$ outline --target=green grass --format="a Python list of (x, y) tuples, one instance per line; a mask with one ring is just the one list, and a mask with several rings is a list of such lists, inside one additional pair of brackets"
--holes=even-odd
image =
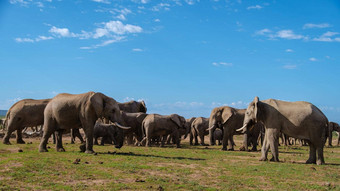
[[(26, 139), (27, 143), (31, 140), (32, 144), (18, 145), (19, 144), (7, 145), (0, 144), (0, 190), (156, 190), (162, 188), (166, 190), (340, 190), (340, 147), (325, 148), (325, 158), (327, 165), (322, 166), (302, 164), (308, 157), (308, 147), (291, 146), (287, 147), (280, 147), (280, 163), (258, 161), (261, 152), (220, 151), (221, 146), (206, 147), (202, 146), (191, 146), (185, 141), (182, 148), (178, 149), (171, 146), (165, 148), (153, 147), (149, 148), (125, 146), (119, 150), (110, 145), (93, 147), (98, 155), (90, 155), (79, 152), (79, 143), (74, 145), (68, 144), (69, 140), (63, 141), (66, 152), (60, 153), (56, 152), (52, 143), (48, 145), (52, 148), (46, 153), (38, 153), (39, 139)], [(241, 141), (241, 137), (237, 135), (236, 140), (237, 150)], [(79, 164), (73, 164), (76, 158), (81, 160)], [(20, 148), (24, 152), (17, 152)], [(12, 144), (16, 141), (11, 138)]]

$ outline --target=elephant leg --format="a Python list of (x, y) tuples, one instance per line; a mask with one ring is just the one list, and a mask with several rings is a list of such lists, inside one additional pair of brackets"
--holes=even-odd
[(74, 137), (75, 135), (74, 139), (75, 141), (75, 137), (79, 137), (78, 138), (81, 142), (83, 144), (85, 142), (81, 134), (80, 135), (80, 130), (78, 129), (73, 129)]
[(268, 141), (267, 138), (268, 131), (267, 130), (264, 136), (263, 144), (261, 150), (261, 156), (260, 161), (266, 161), (267, 159), (267, 157), (269, 149), (270, 146)]
[(107, 137), (105, 136), (104, 135), (101, 139), (101, 144), (99, 145), (104, 146), (105, 142), (106, 139), (107, 141)]
[(340, 132), (338, 132), (338, 137), (337, 146), (340, 146)]
[(224, 127), (223, 135), (222, 146), (222, 150), (227, 150), (228, 142), (228, 133), (226, 127)]
[(98, 145), (98, 137), (96, 135), (94, 138), (94, 145)]
[(240, 151), (248, 151), (248, 132), (246, 132), (243, 136), (243, 144), (240, 148)]
[(56, 136), (56, 151), (59, 152), (65, 152), (65, 148), (64, 150), (62, 143), (62, 138), (63, 130), (59, 130), (55, 132)]
[(209, 133), (210, 145), (215, 145), (216, 144), (215, 135), (214, 137), (214, 132), (216, 128), (217, 127), (214, 128), (209, 130)]
[(309, 158), (306, 162), (306, 164), (316, 164), (316, 148), (310, 141), (309, 144), (310, 149), (309, 154)]
[(202, 132), (200, 135), (200, 144), (203, 146), (205, 146), (204, 141), (204, 134)]
[(194, 137), (194, 143), (195, 141), (194, 145), (199, 145), (198, 142), (198, 136), (196, 131), (193, 135)]
[(317, 159), (316, 164), (319, 165), (323, 165), (325, 164), (323, 152), (323, 144), (318, 144), (320, 145), (316, 148), (317, 154)]
[(275, 129), (271, 129), (267, 131), (269, 131), (269, 138), (268, 136), (269, 140), (268, 139), (270, 147), (272, 153), (272, 157), (273, 156), (270, 161), (280, 162), (279, 161), (278, 154), (279, 156), (278, 148), (279, 138), (278, 134), (279, 136), (279, 131)]
[(71, 129), (71, 144), (75, 144), (75, 129)]
[(252, 151), (257, 151), (257, 139), (254, 135), (252, 138), (251, 136), (252, 147)]
[(328, 139), (328, 146), (331, 147), (332, 145), (332, 131), (333, 131), (332, 127), (329, 127), (329, 129), (328, 136), (329, 134)]
[(8, 121), (7, 130), (3, 139), (3, 144), (7, 144), (7, 145), (11, 144), (9, 140), (12, 133), (18, 128), (17, 125), (13, 124), (13, 120), (10, 120), (9, 123)]
[[(82, 126), (84, 129), (86, 137), (85, 149), (85, 153), (90, 154), (91, 154), (95, 153), (93, 149), (93, 125), (92, 126), (91, 128), (90, 125), (85, 125), (83, 124)], [(81, 146), (81, 151), (84, 151), (83, 147), (85, 146)], [(95, 123), (91, 123), (93, 124)]]
[(52, 135), (53, 139), (53, 144), (56, 144), (56, 136), (55, 131)]
[(230, 133), (229, 132), (228, 138), (228, 142), (229, 146), (228, 150), (230, 151), (234, 151), (234, 146), (235, 144), (233, 139), (233, 135)]
[(19, 128), (15, 131), (17, 132), (16, 135), (16, 140), (17, 144), (25, 144), (25, 142), (22, 138), (22, 130), (23, 129)]
[(190, 145), (193, 145), (193, 134), (191, 132), (189, 136), (190, 140), (189, 141)]
[(126, 136), (127, 144), (128, 145), (133, 145), (133, 134), (131, 133)]
[[(172, 145), (171, 144), (172, 135), (171, 134), (165, 137), (167, 138), (165, 139), (166, 141), (167, 146), (168, 145)], [(163, 138), (164, 138), (164, 137), (163, 136)]]
[[(168, 141), (168, 138), (172, 136), (163, 135), (161, 141), (160, 147), (164, 147), (165, 146), (165, 141)], [(170, 140), (170, 139), (169, 139)], [(169, 142), (170, 142), (170, 141)]]
[(47, 145), (48, 141), (48, 140), (53, 133), (54, 135), (55, 129), (55, 122), (52, 121), (54, 120), (48, 119), (44, 122), (43, 129), (43, 135), (41, 139), (41, 141), (39, 147), (39, 152), (48, 152), (46, 145)]

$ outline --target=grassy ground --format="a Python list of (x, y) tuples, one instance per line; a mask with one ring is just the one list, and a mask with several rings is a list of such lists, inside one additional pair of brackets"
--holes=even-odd
[[(69, 144), (69, 139), (64, 141), (65, 153), (56, 153), (53, 143), (48, 144), (51, 148), (48, 153), (38, 153), (39, 138), (24, 139), (32, 144), (21, 145), (15, 144), (7, 146), (0, 143), (0, 190), (126, 190), (340, 190), (340, 147), (325, 148), (325, 158), (327, 165), (321, 166), (303, 164), (308, 157), (308, 147), (293, 146), (287, 147), (280, 147), (280, 163), (258, 161), (260, 152), (220, 151), (221, 146), (206, 147), (202, 146), (189, 146), (188, 142), (184, 141), (183, 148), (178, 149), (170, 146), (165, 148), (151, 147), (153, 148), (125, 146), (119, 150), (110, 145), (93, 147), (98, 155), (90, 155), (79, 152), (79, 142), (73, 145)], [(240, 144), (241, 137), (236, 137), (237, 150)], [(79, 164), (73, 164), (79, 158)], [(11, 139), (12, 143), (16, 141)]]

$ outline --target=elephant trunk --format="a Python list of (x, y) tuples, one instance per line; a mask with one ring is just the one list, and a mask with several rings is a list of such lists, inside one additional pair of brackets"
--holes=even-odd
[(216, 127), (216, 125), (211, 126), (208, 130), (209, 130), (210, 145), (215, 145), (216, 143), (215, 142), (215, 138), (214, 134)]

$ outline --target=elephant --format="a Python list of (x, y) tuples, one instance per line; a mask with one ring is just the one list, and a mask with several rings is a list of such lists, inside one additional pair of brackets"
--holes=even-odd
[[(97, 119), (103, 117), (108, 119), (122, 129), (129, 129), (129, 127), (125, 127), (121, 125), (123, 121), (122, 120), (121, 113), (117, 102), (112, 98), (98, 92), (89, 92), (81, 94), (72, 94), (64, 93), (56, 95), (47, 105), (44, 112), (44, 122), (43, 129), (44, 133), (39, 146), (39, 152), (48, 152), (46, 145), (51, 134), (56, 131), (57, 133), (57, 138), (56, 151), (65, 151), (62, 145), (62, 130), (82, 127), (86, 137), (86, 144), (80, 146), (81, 151), (90, 154), (96, 153), (93, 150), (93, 130)], [(119, 149), (122, 145), (119, 144), (115, 146)]]
[(214, 137), (215, 141), (218, 141), (218, 145), (222, 145), (223, 135), (223, 131), (221, 129), (217, 128), (216, 128), (214, 132)]
[(338, 133), (338, 137), (337, 146), (339, 146), (340, 144), (340, 127), (338, 123), (333, 122), (329, 122), (329, 129), (328, 136), (329, 134), (328, 139), (328, 146), (332, 146), (332, 133), (333, 131), (337, 131)]
[(123, 144), (124, 140), (124, 130), (120, 128), (113, 124), (105, 124), (99, 121), (97, 121), (94, 127), (94, 133), (93, 131), (94, 139), (94, 144), (97, 145), (98, 145), (98, 143), (97, 139), (100, 137), (102, 137), (101, 141), (101, 145), (104, 145), (104, 142), (107, 141), (111, 143), (113, 142), (116, 146), (116, 148), (121, 148)]
[[(85, 142), (78, 128), (74, 128), (70, 130), (69, 129), (67, 130), (62, 130), (62, 132), (60, 133), (64, 134), (71, 133), (71, 144), (74, 144), (75, 142), (75, 138), (78, 137), (78, 138), (81, 142), (82, 144), (85, 143)], [(52, 134), (53, 138), (53, 144), (56, 144), (56, 132)]]
[[(179, 129), (179, 132), (180, 140), (183, 136), (183, 139), (186, 139), (188, 134), (190, 134), (190, 137), (192, 137), (191, 129), (191, 125), (192, 123), (196, 118), (197, 117), (193, 117), (186, 119), (186, 121), (185, 128), (187, 129)], [(167, 144), (171, 144), (170, 143), (172, 139), (174, 144), (176, 143), (174, 143), (174, 139), (170, 134), (167, 139)]]
[(155, 138), (162, 136), (161, 143), (161, 147), (164, 147), (164, 143), (166, 140), (168, 135), (172, 135), (176, 144), (177, 144), (177, 148), (180, 148), (180, 143), (179, 130), (181, 129), (186, 130), (186, 122), (185, 118), (176, 114), (166, 115), (152, 114), (150, 114), (143, 120), (142, 125), (143, 132), (145, 136), (142, 141), (142, 143), (146, 142), (145, 146), (149, 147), (151, 142), (151, 139), (157, 137)]
[[(261, 140), (261, 145), (262, 143), (263, 137), (262, 135), (262, 131), (264, 131), (264, 128), (262, 123), (256, 123), (244, 133), (243, 138), (243, 144), (240, 148), (240, 151), (249, 151), (247, 147), (251, 145), (252, 147), (251, 151), (257, 151), (258, 139), (260, 138)], [(261, 136), (262, 136), (262, 137), (258, 137)]]
[[(235, 144), (233, 140), (233, 135), (237, 134), (241, 134), (235, 131), (243, 124), (244, 115), (246, 110), (244, 109), (238, 109), (227, 106), (223, 106), (221, 107), (217, 107), (212, 110), (209, 120), (209, 128), (207, 129), (209, 132), (210, 141), (210, 145), (215, 145), (214, 134), (215, 129), (220, 127), (223, 131), (222, 151), (223, 150), (234, 150), (234, 146)], [(229, 149), (227, 149), (228, 144), (229, 145)]]
[(124, 134), (127, 139), (128, 146), (129, 145), (133, 144), (133, 137), (135, 137), (137, 142), (136, 141), (137, 145), (143, 138), (142, 127), (142, 123), (145, 118), (148, 115), (145, 113), (140, 112), (136, 113), (132, 113), (122, 112), (122, 118), (125, 125), (131, 127), (130, 129), (126, 130), (124, 130)]
[(147, 109), (144, 101), (138, 101), (140, 102), (134, 101), (131, 101), (123, 103), (118, 103), (120, 110), (125, 111), (123, 112), (134, 113), (140, 112), (145, 113), (147, 112)]
[(38, 100), (30, 99), (24, 99), (17, 102), (11, 106), (6, 115), (5, 120), (5, 129), (7, 129), (6, 133), (3, 139), (3, 144), (10, 144), (9, 140), (11, 135), (13, 131), (17, 131), (16, 142), (19, 144), (25, 144), (25, 142), (22, 138), (22, 130), (26, 127), (32, 127), (42, 125), (44, 121), (44, 110), (46, 106), (50, 101), (52, 99), (42, 99)]
[(328, 120), (321, 110), (311, 103), (302, 101), (292, 102), (270, 99), (260, 101), (258, 97), (255, 97), (253, 101), (248, 106), (244, 119), (243, 126), (237, 130), (245, 132), (253, 123), (262, 122), (265, 128), (265, 136), (261, 151), (261, 156), (260, 161), (266, 161), (269, 149), (270, 148), (273, 156), (270, 161), (279, 162), (279, 155), (278, 151), (279, 137), (280, 132), (292, 137), (302, 139), (306, 139), (310, 147), (309, 158), (306, 162), (307, 164), (311, 163), (315, 163), (318, 165), (325, 164), (323, 153), (324, 144), (325, 144), (328, 132)]
[(200, 138), (200, 145), (206, 146), (206, 144), (204, 142), (204, 136), (208, 135), (209, 133), (210, 132), (206, 130), (209, 128), (209, 118), (201, 117), (197, 117), (192, 123), (191, 129), (192, 135), (192, 137), (190, 137), (190, 145), (192, 145), (193, 138), (195, 140), (195, 144), (193, 145), (198, 145), (198, 135)]

